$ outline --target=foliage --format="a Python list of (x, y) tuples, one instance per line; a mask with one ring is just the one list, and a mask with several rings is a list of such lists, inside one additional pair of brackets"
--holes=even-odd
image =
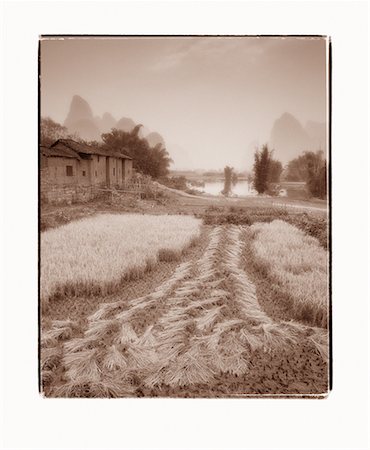
[(281, 175), (283, 171), (283, 167), (280, 161), (271, 158), (270, 161), (269, 169), (268, 174), (268, 182), (271, 183), (279, 183)]
[(185, 191), (187, 188), (187, 180), (185, 176), (174, 176), (172, 177), (160, 177), (158, 181), (162, 184), (170, 188)]
[(190, 185), (197, 187), (203, 187), (205, 186), (205, 182), (203, 181), (193, 180), (189, 180)]
[(202, 191), (201, 191), (197, 189), (191, 188), (187, 188), (186, 187), (185, 192), (191, 195), (202, 195)]
[(171, 160), (166, 149), (160, 143), (153, 147), (151, 147), (146, 139), (139, 137), (139, 132), (141, 125), (137, 125), (130, 133), (122, 130), (113, 129), (108, 133), (102, 134), (103, 147), (114, 150), (132, 157), (134, 168), (138, 171), (144, 174), (149, 175), (156, 179), (167, 175)]
[(75, 139), (75, 135), (69, 134), (68, 129), (60, 124), (56, 122), (49, 117), (42, 117), (40, 123), (40, 141), (41, 145), (48, 147), (53, 144), (56, 140), (64, 138), (70, 138)]
[(229, 196), (231, 192), (231, 187), (234, 177), (234, 170), (232, 167), (226, 166), (224, 169), (224, 187), (221, 193), (225, 196)]
[(268, 177), (271, 158), (271, 153), (268, 148), (267, 144), (265, 144), (260, 151), (256, 150), (254, 157), (255, 160), (253, 168), (254, 170), (254, 187), (257, 191), (260, 194), (264, 193), (268, 187)]
[(327, 194), (327, 170), (326, 161), (324, 157), (323, 151), (311, 152), (305, 152), (300, 156), (290, 161), (288, 165), (285, 177), (286, 181), (305, 181), (307, 184), (307, 188), (312, 196), (324, 199)]
[(253, 176), (253, 181), (254, 187), (259, 194), (265, 193), (269, 188), (269, 183), (279, 183), (281, 174), (283, 172), (283, 168), (281, 162), (277, 160), (274, 160), (272, 156), (273, 150), (270, 151), (266, 143), (259, 152), (258, 148), (255, 152), (254, 158), (255, 160), (253, 168), (254, 173)]

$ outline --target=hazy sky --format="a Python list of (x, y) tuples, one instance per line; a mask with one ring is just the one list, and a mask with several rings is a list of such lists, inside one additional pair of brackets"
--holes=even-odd
[(43, 40), (41, 46), (41, 113), (63, 124), (67, 115), (72, 97), (75, 93), (87, 100), (96, 116), (108, 111), (117, 119), (130, 116), (136, 123), (143, 123), (152, 131), (157, 131), (165, 138), (169, 151), (174, 151), (175, 167), (220, 168), (227, 164), (239, 169), (248, 169), (253, 159), (253, 142), (257, 141), (261, 144), (268, 140), (273, 122), (284, 112), (290, 112), (304, 125), (309, 120), (324, 122), (326, 117), (326, 43), (324, 39), (294, 38), (208, 38), (191, 37), (187, 38), (153, 38), (87, 39)]

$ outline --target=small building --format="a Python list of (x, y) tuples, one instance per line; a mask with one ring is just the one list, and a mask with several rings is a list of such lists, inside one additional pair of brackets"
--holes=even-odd
[(41, 147), (41, 169), (47, 168), (49, 179), (57, 185), (62, 186), (70, 185), (110, 187), (121, 188), (132, 176), (132, 158), (124, 154), (117, 152), (98, 148), (85, 144), (79, 143), (70, 139), (59, 139), (53, 144), (49, 148)]

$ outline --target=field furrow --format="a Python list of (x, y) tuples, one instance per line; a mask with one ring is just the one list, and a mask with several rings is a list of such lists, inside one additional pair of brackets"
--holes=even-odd
[[(258, 300), (255, 286), (242, 267), (245, 226), (217, 226), (210, 232), (208, 245), (201, 257), (179, 265), (171, 277), (149, 294), (142, 297), (102, 304), (88, 319), (83, 335), (71, 339), (71, 323), (61, 323), (54, 326), (43, 336), (45, 373), (49, 377), (54, 366), (60, 364), (63, 368), (63, 381), (50, 390), (50, 396), (129, 396), (136, 395), (204, 396), (211, 395), (222, 396), (225, 391), (233, 395), (268, 393), (295, 393), (294, 382), (299, 384), (300, 377), (284, 380), (285, 372), (292, 363), (281, 357), (289, 353), (296, 355), (309, 352), (317, 368), (316, 378), (326, 369), (328, 354), (328, 336), (326, 330), (288, 321), (275, 321), (263, 310)], [(313, 383), (305, 388), (307, 394), (316, 394), (323, 389)], [(53, 346), (62, 333), (64, 344), (60, 350)]]

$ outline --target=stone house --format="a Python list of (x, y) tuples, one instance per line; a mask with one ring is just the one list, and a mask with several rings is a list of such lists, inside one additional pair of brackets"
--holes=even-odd
[(85, 201), (97, 196), (100, 188), (124, 188), (133, 175), (132, 158), (118, 152), (104, 150), (69, 139), (59, 139), (49, 147), (40, 146), (40, 196), (42, 200), (49, 202), (62, 202)]
[(109, 187), (122, 188), (127, 181), (131, 179), (133, 171), (132, 166), (132, 158), (118, 152), (104, 150), (85, 144), (79, 143), (70, 139), (60, 139), (53, 144), (49, 148), (41, 147), (41, 169), (47, 168), (49, 178), (57, 185), (61, 186), (72, 185)]

